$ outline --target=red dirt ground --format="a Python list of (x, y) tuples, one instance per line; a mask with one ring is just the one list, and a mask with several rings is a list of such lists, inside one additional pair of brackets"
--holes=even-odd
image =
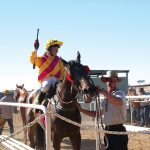
[[(94, 128), (94, 123), (90, 121), (91, 122), (86, 123), (89, 128), (88, 130), (86, 129), (81, 129), (82, 142), (81, 145), (81, 150), (95, 150), (96, 148), (96, 134)], [(150, 135), (146, 134), (142, 134), (138, 135), (137, 134), (135, 135), (129, 135), (129, 139), (128, 148), (130, 150), (149, 150), (150, 148)], [(20, 114), (16, 114), (14, 115), (14, 119), (15, 131), (22, 127), (22, 123), (21, 121)], [(64, 139), (62, 144), (61, 145), (61, 149), (64, 150), (72, 150), (72, 147), (69, 140), (67, 138), (65, 139)], [(23, 142), (23, 133), (16, 135), (15, 138), (16, 139)], [(4, 126), (4, 130), (3, 134), (8, 135), (9, 133), (8, 127), (7, 124)], [(0, 150), (6, 150), (9, 148), (5, 148), (0, 142)], [(100, 134), (102, 143), (103, 144), (103, 134)], [(83, 125), (85, 123), (84, 121)], [(103, 150), (103, 145), (102, 147)], [(92, 125), (89, 125), (90, 124)]]

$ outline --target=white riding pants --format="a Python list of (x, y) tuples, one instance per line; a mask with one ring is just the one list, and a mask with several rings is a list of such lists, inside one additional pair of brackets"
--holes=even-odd
[(41, 91), (44, 93), (48, 92), (49, 88), (55, 84), (58, 80), (58, 78), (54, 77), (51, 77), (44, 79), (42, 83), (41, 84)]

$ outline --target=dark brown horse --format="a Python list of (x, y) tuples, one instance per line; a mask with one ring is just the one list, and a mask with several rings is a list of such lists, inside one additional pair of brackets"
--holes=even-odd
[[(85, 94), (91, 97), (97, 94), (96, 93), (95, 87), (88, 73), (89, 73), (87, 66), (83, 66), (80, 62), (80, 55), (78, 54), (76, 61), (72, 61), (66, 62), (64, 59), (63, 62), (66, 65), (67, 73), (63, 81), (57, 84), (56, 93), (56, 95), (52, 98), (50, 100), (48, 94), (46, 100), (50, 101), (54, 100), (55, 102), (54, 108), (56, 113), (69, 119), (76, 122), (81, 123), (81, 116), (76, 106), (76, 102), (77, 100), (78, 94)], [(69, 137), (70, 140), (72, 144), (73, 149), (76, 150), (80, 150), (81, 142), (81, 140), (80, 127), (74, 125), (64, 121), (58, 118), (53, 116), (51, 119), (51, 135), (53, 146), (55, 150), (60, 150), (60, 146), (62, 141), (64, 137)], [(29, 137), (31, 144), (32, 147), (36, 147), (36, 149), (44, 150), (45, 148), (45, 135), (44, 131), (39, 124), (36, 124), (35, 128), (32, 128), (32, 136)], [(32, 121), (33, 113), (31, 110), (29, 114), (31, 116), (29, 120)], [(91, 101), (86, 101), (89, 102)]]

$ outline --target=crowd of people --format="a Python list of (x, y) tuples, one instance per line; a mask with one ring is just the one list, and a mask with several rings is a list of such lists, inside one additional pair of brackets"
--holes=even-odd
[[(140, 99), (134, 98), (136, 99), (131, 98), (133, 99), (129, 99), (132, 118), (132, 120), (131, 120), (133, 124), (138, 126), (145, 127), (143, 126), (148, 127), (150, 126), (150, 98), (144, 98)], [(141, 96), (150, 95), (149, 93), (145, 91), (143, 87), (142, 88), (138, 88), (140, 89), (136, 91), (137, 90), (133, 88), (129, 88), (128, 93), (129, 96), (136, 96), (140, 95)]]

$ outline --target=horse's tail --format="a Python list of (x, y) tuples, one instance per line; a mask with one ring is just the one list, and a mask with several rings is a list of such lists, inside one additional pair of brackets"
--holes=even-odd
[(35, 135), (35, 141), (36, 149), (43, 150), (45, 150), (46, 146), (45, 141), (45, 132), (42, 127), (38, 124), (36, 128)]

